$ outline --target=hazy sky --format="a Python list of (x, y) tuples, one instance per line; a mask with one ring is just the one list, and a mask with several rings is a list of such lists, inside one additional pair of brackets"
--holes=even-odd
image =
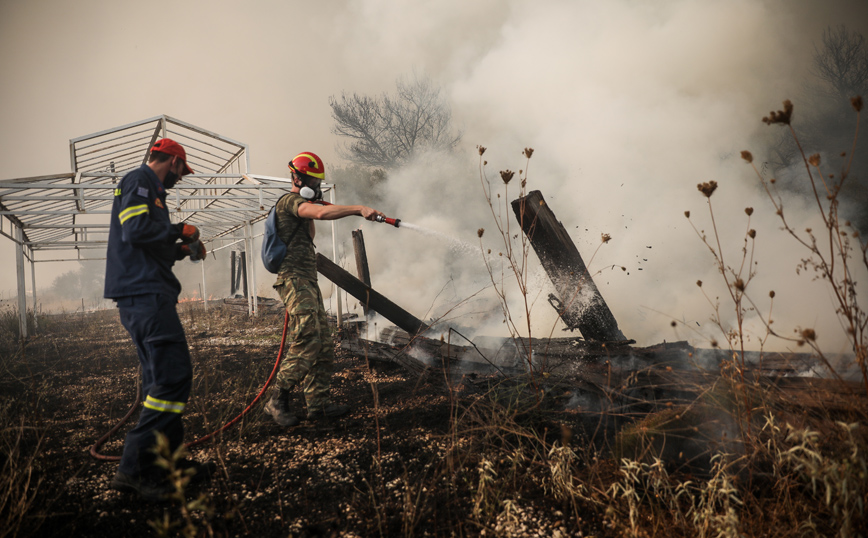
[[(775, 327), (815, 326), (828, 345), (836, 345), (828, 292), (794, 271), (803, 253), (778, 230), (779, 224), (738, 152), (749, 148), (761, 163), (770, 129), (759, 120), (788, 97), (796, 101), (809, 70), (813, 48), (827, 26), (843, 24), (868, 36), (868, 1), (724, 0), (638, 2), (634, 0), (599, 2), (549, 0), (400, 2), (382, 0), (314, 2), (290, 1), (179, 1), (162, 11), (139, 2), (7, 0), (0, 2), (0, 148), (0, 180), (69, 171), (68, 139), (165, 113), (249, 145), (253, 172), (285, 177), (287, 160), (304, 149), (318, 152), (328, 165), (338, 162), (327, 97), (345, 92), (376, 93), (393, 90), (395, 78), (416, 71), (440, 83), (465, 137), (456, 157), (447, 163), (425, 161), (391, 178), (381, 207), (395, 216), (477, 245), (476, 229), (486, 227), (485, 248), (499, 249), (479, 182), (477, 144), (487, 146), (488, 174), (526, 168), (521, 149), (534, 147), (528, 187), (541, 190), (588, 262), (604, 232), (613, 238), (590, 262), (599, 286), (626, 335), (646, 345), (684, 337), (699, 345), (716, 335), (708, 320), (712, 310), (694, 283), (701, 278), (712, 297), (722, 293), (711, 258), (683, 216), (689, 209), (698, 227), (709, 227), (705, 199), (695, 190), (698, 182), (714, 180), (721, 184), (712, 201), (730, 260), (738, 261), (746, 224), (745, 206), (756, 208), (751, 227), (757, 228), (758, 275), (752, 289), (761, 309), (767, 309), (768, 289), (776, 289)], [(374, 287), (420, 317), (486, 284), (480, 254), (450, 247), (429, 236), (364, 224)], [(0, 267), (4, 297), (15, 291), (12, 242), (0, 237)], [(69, 267), (37, 263), (37, 284), (41, 289)], [(539, 322), (548, 330), (552, 317), (543, 292), (536, 306)], [(701, 333), (672, 332), (670, 318), (687, 321)], [(811, 216), (793, 216), (795, 223), (810, 225)], [(269, 293), (266, 275), (259, 278), (263, 295)], [(545, 279), (535, 274), (538, 290), (547, 290)], [(362, 221), (341, 226), (344, 236)], [(786, 200), (794, 213), (802, 202)], [(604, 269), (613, 265), (628, 267), (626, 271)]]

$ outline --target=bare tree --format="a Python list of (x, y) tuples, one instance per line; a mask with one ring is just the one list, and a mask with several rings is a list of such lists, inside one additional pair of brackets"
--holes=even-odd
[(851, 32), (844, 26), (839, 26), (835, 28), (829, 28), (823, 33), (822, 48), (815, 48), (813, 73), (818, 79), (823, 81), (836, 92), (838, 97), (850, 98), (855, 95), (863, 95), (868, 85), (868, 47), (863, 36), (855, 31)]
[(334, 121), (333, 133), (350, 140), (338, 147), (343, 157), (354, 163), (365, 166), (378, 167), (388, 170), (402, 165), (417, 151), (424, 149), (451, 150), (458, 144), (463, 134), (453, 132), (451, 125), (451, 110), (440, 94), (440, 88), (434, 85), (429, 78), (414, 75), (411, 79), (397, 79), (395, 95), (384, 94), (378, 97), (342, 93), (340, 98), (330, 97), (329, 103)]
[[(841, 213), (862, 233), (868, 232), (868, 138), (860, 136), (857, 146), (853, 148), (854, 116), (850, 98), (868, 94), (868, 46), (863, 35), (844, 26), (830, 27), (823, 33), (821, 43), (815, 46), (810, 80), (805, 81), (801, 95), (795, 98), (797, 120), (794, 124), (803, 147), (808, 154), (819, 153), (823, 155), (823, 169), (836, 181), (841, 181), (840, 190)], [(778, 180), (779, 187), (810, 196), (809, 186), (803, 179), (800, 153), (790, 133), (781, 132), (777, 141), (770, 149), (769, 162)], [(841, 169), (849, 162), (851, 151), (853, 160), (849, 175), (844, 182)]]

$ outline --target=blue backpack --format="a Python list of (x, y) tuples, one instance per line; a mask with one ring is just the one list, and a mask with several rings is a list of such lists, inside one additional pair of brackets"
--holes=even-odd
[[(278, 273), (282, 262), (286, 255), (287, 249), (287, 243), (283, 242), (278, 233), (277, 219), (276, 214), (276, 206), (283, 197), (281, 197), (275, 205), (270, 209), (265, 221), (265, 229), (261, 251), (261, 257), (263, 264), (268, 271), (275, 274)], [(291, 242), (303, 222), (300, 220), (288, 241)]]

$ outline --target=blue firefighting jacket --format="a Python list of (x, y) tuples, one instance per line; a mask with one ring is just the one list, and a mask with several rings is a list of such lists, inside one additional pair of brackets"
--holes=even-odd
[(181, 232), (171, 223), (165, 201), (167, 193), (156, 174), (145, 164), (139, 168), (128, 172), (115, 189), (107, 251), (104, 297), (114, 299), (121, 297), (153, 293), (168, 295), (176, 301), (182, 286), (172, 272), (172, 267), (177, 259), (181, 259), (180, 244), (176, 244)]

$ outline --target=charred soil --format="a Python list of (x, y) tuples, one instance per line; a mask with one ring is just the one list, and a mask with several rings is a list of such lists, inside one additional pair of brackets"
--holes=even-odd
[[(282, 429), (257, 405), (232, 428), (190, 451), (192, 459), (217, 462), (217, 474), (209, 485), (182, 487), (177, 500), (157, 504), (108, 489), (118, 462), (94, 459), (90, 446), (122, 418), (137, 397), (137, 354), (114, 310), (40, 317), (38, 334), (21, 350), (8, 329), (0, 330), (0, 457), (0, 537), (121, 536), (691, 536), (702, 535), (789, 536), (810, 526), (818, 536), (865, 532), (865, 515), (856, 508), (868, 501), (864, 390), (835, 383), (761, 380), (746, 386), (733, 382), (725, 366), (717, 372), (675, 371), (666, 365), (615, 374), (606, 360), (583, 379), (453, 376), (434, 368), (419, 377), (394, 364), (373, 361), (346, 351), (338, 339), (332, 398), (352, 408), (346, 416)], [(275, 364), (283, 322), (282, 313), (251, 318), (228, 309), (181, 304), (179, 308), (194, 362), (194, 387), (184, 418), (188, 442), (214, 431), (245, 409), (257, 396)], [(136, 415), (99, 450), (105, 455), (118, 456)], [(740, 422), (742, 398), (751, 401), (750, 419)], [(301, 394), (295, 391), (293, 409), (304, 415)], [(796, 398), (786, 387), (799, 382)], [(591, 401), (596, 393), (607, 409)]]

